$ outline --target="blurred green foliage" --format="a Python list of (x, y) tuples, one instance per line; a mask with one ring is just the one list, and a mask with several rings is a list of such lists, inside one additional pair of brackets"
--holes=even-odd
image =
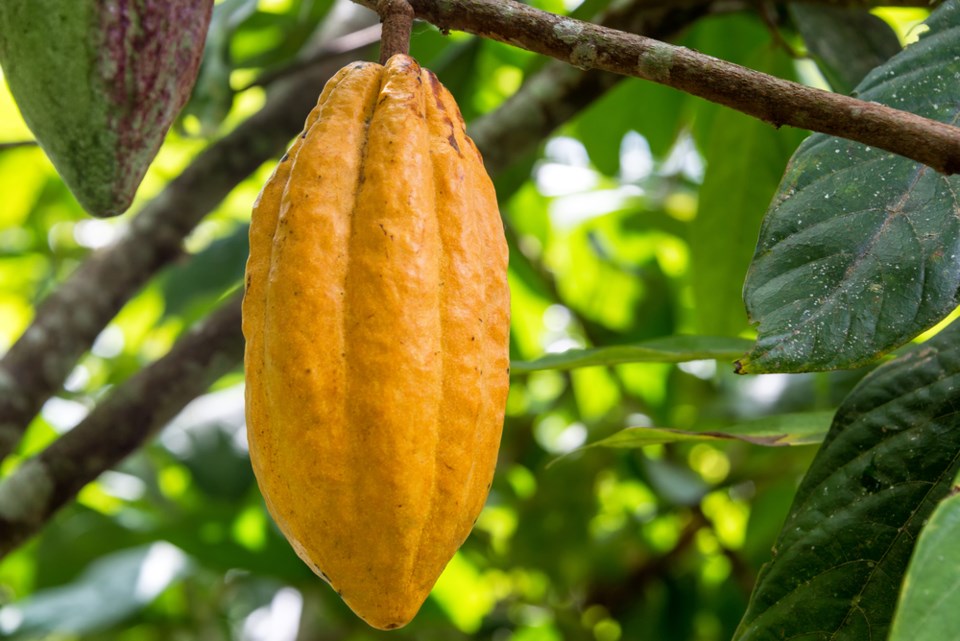
[[(396, 639), (719, 641), (731, 638), (814, 447), (768, 448), (740, 441), (670, 442), (638, 448), (579, 448), (636, 425), (709, 431), (781, 414), (831, 410), (865, 372), (737, 378), (727, 359), (672, 363), (606, 364), (568, 371), (533, 371), (514, 375), (498, 471), (490, 498), (472, 536), (450, 564), (421, 613)], [(525, 362), (569, 347), (603, 347), (696, 332), (752, 339), (738, 293), (765, 207), (801, 134), (774, 129), (663, 87), (627, 79), (544, 142), (524, 183), (502, 193), (501, 211), (515, 233), (510, 276), (513, 301), (513, 359)], [(238, 370), (186, 408), (155, 441), (89, 486), (34, 539), (0, 563), (0, 638), (139, 641), (182, 639), (273, 641), (378, 638), (295, 555), (268, 518), (246, 458), (241, 375)], [(104, 393), (168, 350), (181, 332), (209, 312), (242, 279), (250, 206), (271, 167), (266, 166), (235, 189), (189, 238), (187, 256), (163, 271), (124, 308), (77, 366), (61, 394), (49, 401), (1, 475), (75, 425)], [(257, 110), (264, 100), (260, 86), (234, 93), (263, 73), (283, 68), (329, 14), (329, 0), (226, 0), (218, 4), (204, 69), (192, 103), (151, 169), (131, 213), (150, 199), (214, 138)], [(121, 234), (134, 214), (107, 221), (85, 217), (37, 147), (0, 150), (0, 351), (14, 342), (30, 321), (36, 304), (89, 254)], [(452, 89), (468, 120), (494, 110), (543, 62), (525, 51), (417, 24), (412, 52)], [(802, 78), (783, 43), (801, 44), (787, 22), (775, 31), (754, 13), (702, 18), (677, 40), (703, 52), (795, 79)], [(30, 138), (6, 90), (0, 91), (0, 141)], [(561, 14), (575, 8), (575, 2), (541, 0), (529, 3)], [(608, 3), (587, 2), (591, 12)]]

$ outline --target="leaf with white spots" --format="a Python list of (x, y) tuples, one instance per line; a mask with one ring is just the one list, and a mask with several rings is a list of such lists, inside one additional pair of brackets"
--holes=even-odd
[[(750, 320), (758, 325), (758, 339), (749, 355), (740, 362), (741, 373), (812, 371), (859, 366), (907, 342), (942, 319), (957, 306), (960, 283), (960, 176), (946, 177), (919, 163), (861, 144), (819, 134), (808, 137), (793, 157), (765, 219), (743, 292)], [(916, 42), (868, 75), (856, 92), (861, 99), (882, 103), (955, 125), (960, 117), (960, 1), (945, 2), (927, 21), (928, 31)]]
[(886, 641), (903, 578), (919, 533), (939, 502), (950, 493), (960, 462), (960, 322), (956, 322), (932, 340), (879, 367), (862, 380), (839, 408), (829, 432), (800, 486), (773, 551), (773, 559), (761, 571), (749, 605), (733, 641)]

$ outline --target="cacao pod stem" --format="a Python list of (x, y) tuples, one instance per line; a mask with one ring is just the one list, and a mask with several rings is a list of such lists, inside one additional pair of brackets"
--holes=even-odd
[(415, 15), (414, 10), (407, 0), (380, 0), (377, 4), (377, 11), (382, 22), (380, 64), (384, 66), (389, 58), (396, 54), (408, 55), (412, 25)]

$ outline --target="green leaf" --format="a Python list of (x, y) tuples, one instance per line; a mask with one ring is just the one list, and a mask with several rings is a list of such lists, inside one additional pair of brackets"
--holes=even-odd
[(250, 226), (245, 224), (238, 227), (227, 235), (216, 240), (186, 261), (176, 264), (164, 272), (160, 280), (165, 304), (165, 316), (182, 316), (199, 310), (206, 312), (229, 289), (242, 281), (249, 248), (248, 235)]
[(225, 0), (214, 7), (198, 77), (188, 103), (179, 117), (181, 124), (186, 113), (197, 117), (201, 125), (201, 134), (212, 136), (218, 129), (233, 105), (234, 91), (231, 86), (230, 77), (234, 67), (230, 51), (231, 38), (240, 25), (256, 12), (257, 4), (256, 0)]
[(871, 372), (841, 405), (826, 439), (801, 484), (773, 552), (774, 559), (763, 568), (734, 641), (785, 639), (856, 641), (885, 639), (914, 542), (939, 501), (948, 494), (960, 463), (960, 416), (957, 412), (960, 384), (960, 322), (955, 324), (925, 344)]
[(243, 389), (239, 386), (203, 395), (192, 401), (167, 425), (159, 441), (190, 471), (194, 485), (208, 496), (229, 501), (240, 501), (254, 481), (246, 449), (238, 444), (243, 442), (245, 426), (243, 412)]
[(956, 480), (950, 497), (941, 502), (921, 533), (903, 585), (903, 590), (893, 623), (889, 641), (939, 641), (955, 637), (960, 627), (960, 610), (956, 605), (960, 596), (960, 546), (956, 545), (960, 537), (960, 497)]
[[(717, 15), (695, 21), (691, 27), (679, 40), (679, 44), (723, 60), (746, 66), (750, 66), (752, 57), (762, 47), (771, 45), (771, 35), (769, 27), (762, 21), (756, 12), (739, 12)], [(687, 96), (685, 101), (686, 121), (692, 120), (691, 134), (701, 151), (706, 148), (715, 131), (714, 122), (717, 116), (728, 108), (699, 98)]]
[(516, 374), (548, 369), (563, 370), (594, 366), (606, 366), (627, 363), (648, 362), (675, 363), (706, 359), (733, 360), (752, 344), (749, 340), (729, 337), (718, 337), (679, 335), (645, 341), (636, 344), (584, 349), (573, 349), (561, 353), (549, 354), (532, 361), (514, 361), (511, 366), (511, 372)]
[(834, 90), (848, 95), (864, 78), (870, 71), (901, 51), (900, 39), (888, 24), (864, 8), (821, 6), (792, 3), (789, 7), (789, 11), (809, 50), (821, 71)]
[(680, 130), (680, 119), (684, 97), (680, 92), (660, 85), (629, 79), (620, 83), (581, 112), (572, 124), (571, 129), (587, 150), (592, 163), (607, 176), (616, 176), (620, 168), (620, 156), (622, 139), (627, 132), (632, 130), (642, 134), (649, 144), (653, 155), (660, 157), (667, 155)]
[[(789, 129), (776, 130), (765, 122), (725, 108), (716, 115), (705, 152), (706, 170), (700, 194), (697, 216), (691, 226), (691, 249), (694, 298), (697, 305), (697, 327), (701, 333), (719, 335), (736, 335), (747, 328), (747, 319), (742, 307), (742, 284), (750, 264), (763, 215), (776, 189), (790, 156), (802, 139), (800, 131)], [(793, 61), (783, 52), (765, 45), (748, 63), (752, 68), (781, 77), (793, 77)]]
[[(478, 116), (474, 103), (473, 97), (477, 90), (480, 78), (476, 70), (480, 53), (484, 41), (479, 38), (472, 38), (466, 41), (444, 47), (434, 61), (429, 65), (432, 71), (444, 80), (444, 85), (457, 99), (463, 117), (468, 123)], [(428, 66), (422, 59), (418, 58), (423, 65)]]
[[(955, 213), (960, 206), (960, 177), (945, 177), (926, 166), (886, 152), (836, 138), (814, 134), (796, 152), (766, 218), (744, 291), (749, 316), (760, 326), (757, 344), (741, 365), (741, 372), (807, 371), (859, 366), (906, 342), (938, 322), (957, 306), (960, 276), (960, 220)], [(960, 3), (943, 3), (928, 21), (929, 31), (915, 44), (872, 72), (858, 89), (861, 99), (887, 104), (947, 123), (957, 123), (960, 97)]]
[(585, 447), (637, 448), (650, 445), (689, 441), (711, 441), (738, 440), (765, 446), (807, 445), (820, 443), (826, 434), (834, 412), (819, 412), (788, 414), (750, 420), (725, 428), (721, 431), (692, 431), (669, 428), (651, 427), (630, 427)]
[(7, 638), (45, 638), (49, 635), (70, 636), (107, 629), (143, 608), (151, 602), (186, 570), (189, 559), (177, 548), (167, 543), (159, 542), (146, 546), (123, 550), (103, 557), (95, 562), (75, 581), (62, 587), (42, 590), (23, 600), (4, 607), (0, 612), (0, 634)]

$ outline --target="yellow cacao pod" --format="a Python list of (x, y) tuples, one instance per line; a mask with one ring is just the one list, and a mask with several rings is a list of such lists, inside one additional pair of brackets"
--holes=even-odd
[(249, 446), (252, 464), (270, 513), (299, 556), (367, 623), (383, 630), (403, 626), (413, 618), (449, 560), (468, 535), (487, 497), (496, 462), (508, 387), (509, 297), (506, 279), (507, 250), (493, 186), (451, 94), (409, 56), (395, 55), (384, 65), (354, 62), (327, 83), (304, 131), (275, 170), (254, 206), (243, 312)]

